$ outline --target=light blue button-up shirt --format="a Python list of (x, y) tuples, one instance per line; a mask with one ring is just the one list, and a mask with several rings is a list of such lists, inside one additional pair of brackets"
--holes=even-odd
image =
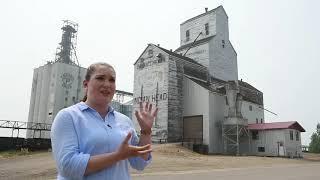
[(117, 150), (129, 132), (132, 132), (132, 138), (128, 141), (132, 145), (138, 145), (139, 140), (135, 131), (131, 120), (126, 116), (114, 110), (110, 107), (108, 113), (104, 119), (100, 116), (98, 112), (88, 106), (83, 102), (64, 109), (59, 112), (55, 118), (51, 130), (51, 138), (53, 154), (56, 164), (58, 172), (58, 180), (82, 179), (95, 180), (130, 180), (129, 167), (129, 163), (134, 169), (143, 170), (151, 161), (151, 155), (146, 162), (142, 157), (135, 157), (120, 161), (105, 169), (87, 176), (84, 175), (90, 156), (113, 152)]

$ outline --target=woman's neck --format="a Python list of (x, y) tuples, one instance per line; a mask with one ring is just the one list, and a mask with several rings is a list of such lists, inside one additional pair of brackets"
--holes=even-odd
[(94, 103), (87, 99), (85, 102), (87, 105), (97, 111), (103, 119), (104, 119), (108, 112), (108, 103), (98, 104), (100, 103)]

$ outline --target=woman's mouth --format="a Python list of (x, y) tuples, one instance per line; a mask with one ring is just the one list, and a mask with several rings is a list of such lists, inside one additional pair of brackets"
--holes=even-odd
[(103, 94), (105, 96), (109, 96), (111, 93), (109, 91), (105, 90), (101, 91), (100, 90), (101, 94)]

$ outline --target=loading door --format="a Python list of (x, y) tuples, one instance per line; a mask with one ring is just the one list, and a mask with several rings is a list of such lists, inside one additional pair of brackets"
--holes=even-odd
[(183, 141), (186, 142), (192, 142), (196, 144), (198, 143), (202, 144), (203, 136), (203, 116), (201, 115), (197, 116), (187, 116), (183, 118)]

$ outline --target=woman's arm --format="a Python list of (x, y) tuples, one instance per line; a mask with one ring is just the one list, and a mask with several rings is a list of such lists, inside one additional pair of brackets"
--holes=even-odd
[(126, 159), (130, 157), (143, 155), (147, 154), (151, 151), (149, 145), (140, 147), (128, 145), (128, 141), (131, 137), (131, 133), (129, 133), (117, 151), (110, 153), (106, 153), (98, 155), (93, 156), (80, 152), (78, 143), (78, 139), (76, 131), (73, 122), (72, 118), (68, 111), (64, 110), (57, 114), (52, 126), (51, 133), (51, 138), (53, 154), (60, 174), (65, 177), (70, 177), (76, 179), (80, 179), (84, 176), (99, 171), (108, 167), (121, 160)]
[[(146, 102), (144, 106), (142, 102), (140, 102), (140, 107), (139, 111), (136, 111), (135, 114), (136, 117), (141, 129), (141, 135), (139, 141), (139, 145), (141, 146), (149, 144), (150, 145), (152, 144), (151, 135), (151, 128), (152, 128), (155, 117), (157, 116), (158, 108), (154, 108), (154, 111), (152, 108), (152, 104), (148, 102)], [(148, 154), (144, 154), (146, 155), (140, 156), (145, 160), (147, 160), (148, 159), (150, 155)]]

